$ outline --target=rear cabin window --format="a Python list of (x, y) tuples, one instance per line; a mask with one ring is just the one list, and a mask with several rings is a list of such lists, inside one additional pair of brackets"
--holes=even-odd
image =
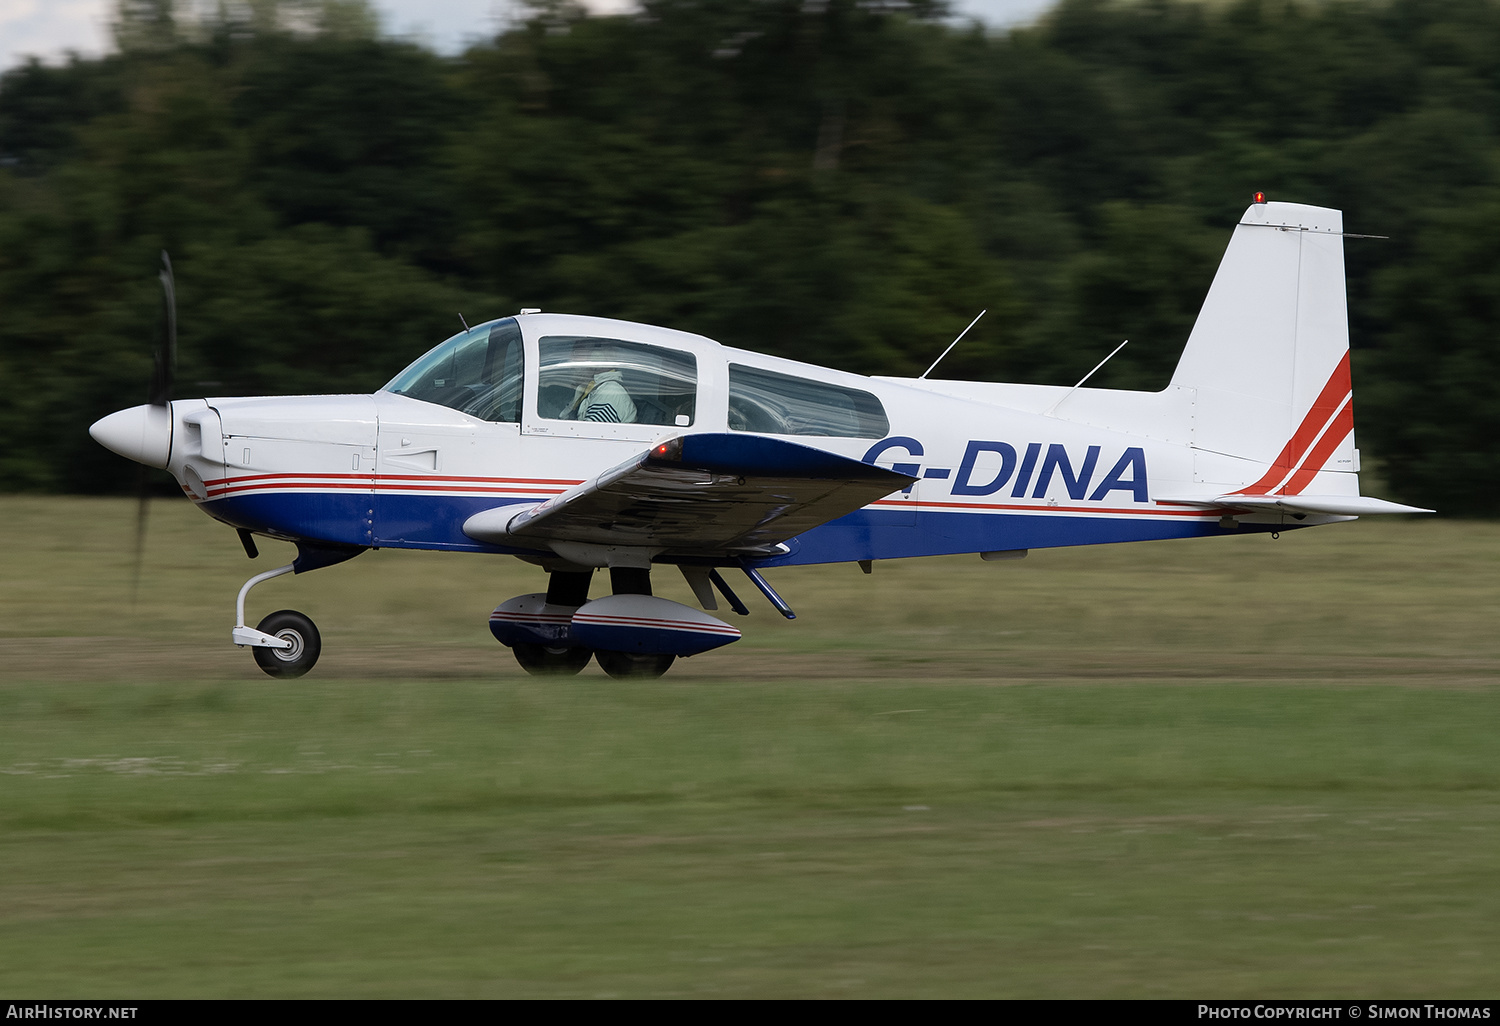
[(590, 336), (545, 336), (539, 342), (538, 416), (549, 419), (686, 427), (694, 424), (696, 399), (696, 361), (693, 354), (635, 342)]
[(729, 364), (728, 426), (731, 430), (774, 434), (837, 437), (883, 438), (889, 433), (889, 422), (881, 403), (872, 393), (857, 389), (736, 364)]

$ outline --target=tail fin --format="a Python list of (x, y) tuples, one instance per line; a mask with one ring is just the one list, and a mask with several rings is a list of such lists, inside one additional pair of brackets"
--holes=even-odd
[(1243, 494), (1357, 494), (1341, 211), (1292, 203), (1258, 203), (1249, 207), (1235, 231), (1172, 379), (1172, 386), (1195, 392), (1192, 436), (1198, 481), (1237, 485)]

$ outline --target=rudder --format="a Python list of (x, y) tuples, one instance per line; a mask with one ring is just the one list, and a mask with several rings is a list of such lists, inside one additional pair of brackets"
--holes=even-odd
[(1357, 492), (1349, 365), (1347, 309), (1341, 211), (1292, 203), (1251, 204), (1235, 230), (1172, 379), (1172, 387), (1194, 391), (1192, 439), (1198, 480), (1232, 485), (1252, 494), (1298, 494), (1321, 473), (1349, 472), (1349, 477), (1319, 481), (1318, 492)]

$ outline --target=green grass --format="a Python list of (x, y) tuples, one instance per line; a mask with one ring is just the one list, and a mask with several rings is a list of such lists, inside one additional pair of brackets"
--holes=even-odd
[[(485, 613), (503, 598), (541, 587), (540, 571), (497, 558), (388, 552), (264, 587), (252, 595), (252, 619), (282, 605), (307, 610), (324, 629), (325, 661), (302, 682), (271, 682), (227, 638), (237, 585), (285, 553), (246, 562), (232, 534), (180, 503), (157, 503), (138, 603), (128, 601), (133, 506), (109, 500), (2, 499), (9, 538), (0, 573), (0, 992), (67, 996), (1493, 996), (1500, 977), (1499, 525), (1440, 522), (1360, 523), (1289, 535), (1042, 552), (1014, 565), (955, 559), (780, 571), (772, 576), (801, 616), (787, 624), (756, 599), (742, 643), (681, 663), (661, 682), (620, 684), (591, 669), (565, 682), (528, 679), (484, 630)], [(663, 594), (686, 599), (686, 587), (660, 573)]]

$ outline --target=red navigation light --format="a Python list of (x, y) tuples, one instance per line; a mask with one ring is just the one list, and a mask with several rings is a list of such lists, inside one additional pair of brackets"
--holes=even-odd
[(660, 443), (652, 448), (650, 452), (650, 458), (657, 460), (663, 460), (680, 462), (682, 458), (683, 437), (679, 436)]
[(1253, 202), (1256, 204), (1265, 204), (1267, 201), (1265, 192), (1260, 191), (1256, 191), (1253, 196)]

